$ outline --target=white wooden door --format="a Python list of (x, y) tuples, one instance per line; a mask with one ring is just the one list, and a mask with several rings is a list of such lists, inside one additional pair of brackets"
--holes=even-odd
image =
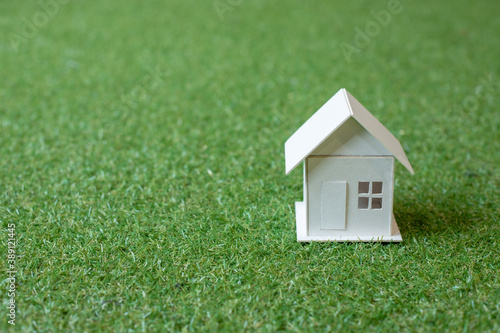
[(346, 216), (346, 203), (347, 185), (346, 181), (323, 181), (321, 184), (321, 215), (320, 230), (345, 230)]

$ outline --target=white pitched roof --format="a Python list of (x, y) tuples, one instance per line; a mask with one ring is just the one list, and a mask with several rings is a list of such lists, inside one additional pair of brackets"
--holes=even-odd
[(398, 140), (359, 102), (345, 89), (341, 89), (310, 118), (286, 141), (285, 147), (286, 173), (289, 173), (296, 167), (347, 120), (352, 117), (358, 121), (362, 126), (386, 148), (413, 174), (415, 174)]

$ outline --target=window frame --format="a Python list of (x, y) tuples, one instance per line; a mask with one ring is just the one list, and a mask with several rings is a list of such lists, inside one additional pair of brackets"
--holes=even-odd
[[(358, 203), (358, 210), (382, 210), (384, 206), (383, 203), (384, 182), (380, 180), (374, 181), (358, 181), (357, 191)], [(379, 191), (378, 185), (380, 187), (380, 192), (374, 193), (373, 191), (374, 187), (374, 183), (378, 184), (376, 190)], [(360, 198), (367, 198), (368, 204), (365, 208), (365, 201)], [(381, 207), (374, 208), (374, 200)], [(366, 190), (366, 183), (368, 183), (368, 188), (367, 192), (360, 192)]]

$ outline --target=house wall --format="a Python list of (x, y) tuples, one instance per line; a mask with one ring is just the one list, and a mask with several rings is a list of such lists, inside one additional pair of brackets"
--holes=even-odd
[[(306, 159), (306, 175), (305, 199), (307, 210), (309, 236), (369, 236), (378, 237), (390, 235), (391, 220), (393, 200), (394, 164), (395, 158), (390, 156), (313, 156)], [(345, 228), (325, 229), (322, 225), (322, 218), (332, 210), (321, 206), (330, 203), (338, 212), (339, 203), (345, 204)], [(344, 189), (345, 193), (336, 193), (325, 198), (324, 184), (329, 182), (340, 183), (344, 182), (348, 185)], [(359, 182), (368, 182), (370, 187), (370, 193), (359, 193)], [(360, 208), (359, 203), (360, 197), (367, 198), (369, 203), (367, 209)], [(373, 182), (382, 182), (382, 193), (375, 194)], [(381, 201), (381, 209), (377, 208), (371, 203), (374, 198)], [(342, 226), (342, 221), (333, 224)]]

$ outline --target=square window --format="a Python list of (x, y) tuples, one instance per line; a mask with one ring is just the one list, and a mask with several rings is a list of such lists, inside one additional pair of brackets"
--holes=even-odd
[(382, 198), (372, 198), (372, 209), (382, 209)]
[(368, 209), (369, 202), (369, 198), (367, 197), (359, 197), (358, 200), (358, 209)]
[(382, 182), (373, 182), (372, 185), (372, 194), (382, 194), (383, 184)]
[(358, 193), (369, 193), (369, 182), (358, 182)]

